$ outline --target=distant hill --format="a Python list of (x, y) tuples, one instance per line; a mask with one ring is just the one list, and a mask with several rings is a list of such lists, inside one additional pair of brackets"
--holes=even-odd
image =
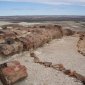
[(0, 16), (0, 21), (7, 21), (20, 22), (36, 22), (49, 21), (85, 21), (85, 16), (63, 16), (65, 15), (61, 16), (53, 15), (54, 16), (50, 15), (45, 15), (47, 16), (43, 15), (45, 16)]

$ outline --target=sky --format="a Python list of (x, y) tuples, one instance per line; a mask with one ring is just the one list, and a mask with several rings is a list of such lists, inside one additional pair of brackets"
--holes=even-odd
[(85, 0), (0, 0), (0, 16), (9, 16), (24, 15), (85, 15)]

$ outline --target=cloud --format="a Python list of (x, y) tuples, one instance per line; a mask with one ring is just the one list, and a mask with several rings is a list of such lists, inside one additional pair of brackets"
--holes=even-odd
[(20, 2), (27, 2), (40, 3), (53, 5), (63, 5), (61, 4), (65, 5), (69, 5), (74, 4), (82, 6), (85, 6), (85, 0), (0, 0), (1, 1), (7, 1)]

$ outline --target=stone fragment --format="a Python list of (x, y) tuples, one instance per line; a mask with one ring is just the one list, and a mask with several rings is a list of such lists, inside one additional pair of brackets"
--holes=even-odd
[(10, 62), (5, 63), (1, 65), (0, 66), (0, 78), (3, 84), (4, 85), (11, 85), (20, 80), (28, 76), (26, 67), (20, 64), (19, 61), (12, 61)]

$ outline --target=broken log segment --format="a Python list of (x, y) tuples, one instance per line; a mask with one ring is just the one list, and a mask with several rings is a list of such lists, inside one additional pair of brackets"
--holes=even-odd
[(11, 85), (20, 80), (27, 77), (28, 75), (26, 69), (26, 67), (22, 65), (17, 61), (13, 61), (5, 63), (4, 63), (0, 65), (0, 79), (3, 84), (4, 85)]
[(75, 72), (73, 73), (75, 77), (79, 80), (85, 85), (85, 76), (82, 75), (78, 73)]

